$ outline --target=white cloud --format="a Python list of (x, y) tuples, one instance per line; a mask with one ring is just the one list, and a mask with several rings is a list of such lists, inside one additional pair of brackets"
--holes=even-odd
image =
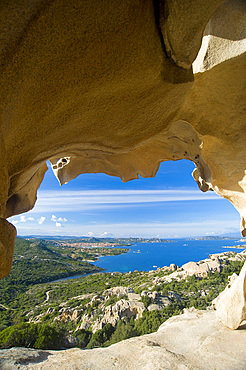
[(46, 218), (47, 217), (41, 216), (39, 220), (38, 218), (38, 222), (40, 225), (43, 224)]
[(56, 220), (62, 222), (67, 222), (67, 219), (65, 218), (60, 217)]
[[(36, 205), (32, 212), (32, 213), (47, 212), (53, 211), (58, 212), (85, 211), (90, 210), (126, 207), (134, 205), (136, 206), (147, 203), (193, 201), (212, 200), (218, 200), (223, 199), (216, 194), (212, 192), (203, 193), (198, 190), (117, 190), (73, 191), (64, 191), (39, 191)], [(66, 222), (67, 218), (57, 217), (53, 214), (51, 220), (55, 222)]]
[(59, 221), (57, 222), (67, 222), (67, 219), (65, 218), (60, 217), (58, 218), (54, 215), (52, 215), (51, 220), (51, 221), (55, 222)]
[(16, 220), (15, 222), (16, 224), (20, 222), (22, 223), (26, 223), (28, 221), (34, 221), (34, 218), (32, 217), (27, 217), (27, 219), (25, 215), (21, 215), (19, 220)]
[(17, 220), (13, 220), (12, 223), (14, 225), (16, 225), (20, 222)]
[[(238, 227), (239, 220), (236, 211), (228, 211), (224, 214), (220, 211), (221, 201), (227, 202), (212, 192), (203, 193), (198, 190), (121, 190), (69, 191), (61, 189), (60, 191), (39, 191), (37, 204), (34, 209), (30, 211), (30, 218), (27, 213), (21, 220), (20, 216), (12, 221), (17, 227), (19, 235), (42, 235), (52, 235), (57, 232), (61, 235), (114, 236), (129, 236), (133, 235), (147, 237), (159, 235), (161, 237), (192, 236), (221, 233), (227, 227)], [(195, 208), (200, 209), (204, 204), (198, 203), (204, 200), (210, 200), (213, 209), (212, 213), (200, 213), (196, 216)], [(183, 206), (182, 212), (176, 217), (170, 210), (177, 205), (164, 202), (185, 202), (178, 205), (179, 209)], [(33, 217), (41, 226), (45, 221), (45, 229), (41, 227), (35, 231), (30, 223), (23, 220), (31, 221)], [(108, 210), (109, 217), (99, 218), (101, 210)], [(133, 213), (127, 218), (126, 211), (136, 209), (136, 220)], [(214, 212), (215, 207), (218, 207), (218, 218)], [(76, 215), (76, 221), (72, 222), (72, 218)], [(183, 216), (187, 208), (187, 217)], [(110, 216), (116, 210), (115, 217)], [(164, 211), (167, 204), (168, 212)], [(67, 216), (66, 211), (73, 215)], [(156, 211), (150, 211), (153, 206)], [(192, 207), (190, 214), (188, 209)], [(62, 224), (66, 222), (66, 228)], [(130, 222), (135, 220), (139, 222)]]
[(221, 220), (211, 219), (209, 220), (204, 220), (202, 223), (198, 221), (170, 222), (162, 222), (158, 223), (146, 222), (133, 222), (111, 223), (107, 224), (108, 232), (105, 232), (105, 223), (98, 223), (94, 226), (80, 225), (79, 232), (77, 227), (72, 227), (67, 230), (68, 235), (76, 235), (80, 236), (83, 235), (99, 237), (116, 236), (128, 237), (134, 235), (144, 237), (154, 237), (157, 235), (164, 238), (185, 237), (199, 236), (208, 234), (211, 235), (219, 235), (223, 233), (228, 225), (237, 226), (240, 220), (234, 219), (226, 220)]
[[(30, 228), (27, 223), (20, 223), (17, 225), (18, 235), (40, 235), (44, 232), (44, 235), (53, 235), (57, 232), (61, 235), (71, 235), (80, 236), (84, 235), (89, 237), (93, 236), (98, 237), (103, 236), (130, 237), (128, 236), (147, 237), (154, 237), (158, 235), (162, 238), (189, 237), (205, 235), (222, 235), (227, 229), (232, 228), (237, 232), (240, 220), (239, 216), (232, 219), (208, 219), (201, 222), (199, 220), (195, 221), (191, 221), (187, 220), (183, 221), (175, 221), (154, 223), (152, 222), (116, 222), (106, 223), (101, 221), (96, 224), (84, 225), (86, 224), (67, 224), (66, 229), (61, 223), (57, 222), (60, 226), (56, 226), (55, 231), (52, 224), (46, 223), (45, 231), (41, 228)], [(108, 230), (106, 235), (105, 230)], [(15, 222), (10, 220), (13, 224)]]
[(115, 237), (114, 234), (107, 232), (102, 232), (104, 233), (100, 234), (100, 237), (109, 237), (110, 238)]

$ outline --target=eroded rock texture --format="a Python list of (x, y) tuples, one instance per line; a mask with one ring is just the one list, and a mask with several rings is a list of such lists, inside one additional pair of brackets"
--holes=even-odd
[(217, 316), (220, 321), (228, 327), (232, 329), (237, 329), (244, 320), (246, 320), (246, 261), (239, 275), (233, 274), (230, 278), (229, 284), (226, 288), (213, 302), (216, 308), (217, 312)]
[(58, 351), (49, 351), (20, 348), (1, 350), (0, 355), (0, 365), (2, 370), (33, 370), (37, 369), (48, 370), (62, 369), (66, 370), (75, 369), (111, 370), (118, 369), (156, 369), (179, 370), (190, 370), (197, 369), (206, 370), (215, 369), (244, 370), (246, 357), (245, 350), (246, 331), (244, 325), (238, 330), (232, 331), (221, 324), (216, 318), (215, 311), (202, 311), (191, 309), (186, 309), (184, 314), (172, 317), (162, 324), (157, 332), (119, 342), (107, 348), (96, 348), (92, 350), (83, 350), (76, 348)]
[[(196, 164), (194, 177), (202, 191), (213, 190), (233, 203), (242, 216), (242, 234), (246, 236), (245, 165), (246, 154), (245, 145), (246, 134), (245, 115), (245, 2), (241, 0), (186, 0), (149, 1), (137, 0), (89, 1), (5, 0), (0, 8), (1, 44), (0, 63), (1, 67), (0, 90), (1, 127), (0, 132), (0, 217), (4, 219), (31, 209), (36, 201), (36, 193), (46, 170), (45, 160), (50, 159), (55, 173), (61, 184), (85, 172), (101, 172), (121, 177), (124, 182), (141, 176), (148, 177), (156, 175), (160, 162), (167, 160), (190, 159)], [(15, 232), (3, 221), (0, 225), (0, 237), (4, 252), (1, 257), (1, 278), (9, 272)], [(8, 232), (12, 233), (11, 237), (5, 238)]]

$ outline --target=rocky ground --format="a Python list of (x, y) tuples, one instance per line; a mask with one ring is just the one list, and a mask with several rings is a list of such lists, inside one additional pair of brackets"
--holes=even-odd
[[(59, 322), (73, 322), (77, 326), (76, 330), (83, 329), (87, 330), (89, 329), (94, 333), (103, 328), (103, 326), (109, 323), (116, 327), (117, 323), (124, 317), (138, 319), (142, 317), (144, 311), (161, 310), (173, 302), (173, 300), (180, 300), (182, 299), (181, 295), (174, 291), (169, 291), (164, 295), (159, 292), (151, 290), (153, 287), (174, 281), (186, 280), (188, 276), (206, 277), (209, 272), (220, 272), (223, 268), (224, 261), (228, 260), (239, 261), (246, 260), (246, 250), (240, 253), (232, 252), (226, 252), (219, 254), (210, 255), (210, 258), (197, 262), (189, 262), (180, 267), (173, 264), (147, 272), (143, 272), (142, 281), (145, 279), (145, 282), (136, 284), (137, 292), (141, 286), (141, 293), (137, 294), (133, 288), (120, 286), (110, 288), (103, 291), (99, 294), (91, 293), (73, 297), (61, 303), (59, 311), (55, 315), (55, 310), (49, 304), (49, 295), (50, 291), (46, 291), (46, 298), (43, 306), (48, 308), (38, 315), (32, 310), (25, 314), (29, 318), (29, 322), (37, 323), (42, 321), (45, 316), (54, 315), (53, 320)], [(208, 289), (201, 289), (195, 294), (202, 297), (210, 294)], [(191, 296), (193, 292), (183, 291), (182, 296)]]
[[(184, 309), (180, 315), (172, 317), (162, 324), (157, 332), (133, 338), (114, 344), (107, 348), (96, 348), (91, 350), (74, 348), (60, 351), (46, 350), (38, 350), (23, 348), (0, 349), (0, 368), (4, 370), (27, 369), (101, 369), (179, 369), (225, 369), (236, 370), (245, 369), (246, 363), (246, 317), (245, 313), (246, 295), (246, 263), (238, 277), (234, 274), (230, 280), (228, 286), (207, 310)], [(165, 282), (186, 280), (190, 276), (204, 277), (210, 272), (221, 272), (226, 260), (239, 261), (246, 261), (246, 250), (240, 253), (228, 252), (211, 256), (207, 259), (198, 263), (190, 262), (180, 267), (173, 265), (145, 273), (148, 278), (144, 283), (140, 293), (136, 293), (132, 287), (117, 286), (108, 288), (99, 294), (94, 293), (73, 297), (76, 304), (71, 306), (72, 299), (61, 304), (59, 312), (52, 319), (60, 324), (64, 321), (76, 323), (78, 329), (89, 329), (94, 333), (109, 323), (115, 327), (122, 318), (132, 318), (136, 320), (142, 317), (144, 311), (160, 310), (167, 306), (175, 299), (182, 299), (176, 291), (169, 291), (166, 296), (152, 288)], [(46, 316), (52, 314), (52, 308), (48, 306), (47, 311), (37, 316), (33, 315), (33, 311), (28, 312), (29, 322), (39, 322)], [(225, 322), (230, 316), (229, 324), (240, 326), (237, 330), (231, 330), (219, 321)], [(47, 291), (44, 304), (48, 305), (51, 291)], [(75, 345), (76, 331), (70, 338), (71, 346)], [(203, 296), (207, 294), (206, 290), (200, 290), (199, 295)], [(82, 310), (80, 302), (85, 303)]]
[(246, 322), (237, 330), (229, 330), (216, 319), (216, 314), (214, 310), (204, 311), (191, 309), (186, 311), (181, 315), (172, 317), (163, 324), (156, 333), (133, 338), (123, 341), (106, 348), (99, 348), (91, 350), (72, 349), (61, 351), (49, 351), (15, 348), (8, 350), (2, 350), (0, 356), (1, 370), (40, 369), (44, 370), (99, 369), (97, 370), (126, 369), (163, 369), (178, 370), (193, 369), (209, 370), (213, 369), (238, 370), (245, 370), (246, 360), (245, 344), (246, 340)]

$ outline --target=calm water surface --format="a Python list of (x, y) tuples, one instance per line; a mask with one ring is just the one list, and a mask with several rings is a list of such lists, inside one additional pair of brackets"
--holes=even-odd
[[(230, 246), (246, 244), (246, 238), (244, 242), (238, 239), (218, 240), (199, 240), (179, 239), (172, 242), (150, 243), (137, 243), (127, 247), (130, 251), (121, 255), (100, 257), (100, 259), (92, 264), (105, 269), (105, 272), (114, 272), (118, 271), (123, 273), (136, 270), (143, 271), (147, 271), (155, 269), (158, 267), (168, 266), (172, 263), (175, 263), (178, 267), (190, 261), (198, 262), (199, 261), (209, 257), (209, 254), (221, 253), (228, 251), (234, 251), (239, 252), (243, 251), (245, 247), (241, 249), (229, 248), (223, 248), (223, 246)], [(91, 274), (87, 274), (85, 275), (80, 275), (72, 276), (53, 281), (52, 283), (86, 276)]]
[(102, 257), (97, 261), (94, 264), (102, 268), (106, 269), (106, 272), (112, 272), (116, 271), (123, 272), (127, 272), (136, 270), (143, 271), (148, 271), (157, 267), (169, 266), (172, 262), (179, 266), (190, 261), (196, 261), (196, 262), (209, 257), (209, 254), (219, 253), (229, 251), (234, 251), (239, 252), (245, 249), (245, 247), (241, 249), (231, 249), (233, 248), (226, 249), (222, 246), (229, 246), (246, 244), (246, 240), (241, 242), (237, 239), (221, 240), (198, 240), (180, 239), (173, 242), (153, 243), (137, 243), (128, 247), (130, 249), (128, 253), (116, 256), (108, 256)]

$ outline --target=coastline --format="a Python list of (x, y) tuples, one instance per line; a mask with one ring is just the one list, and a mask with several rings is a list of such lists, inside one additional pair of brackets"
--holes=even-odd
[[(209, 239), (204, 239), (197, 240), (185, 239), (176, 239), (174, 243), (165, 242), (153, 243), (136, 243), (130, 246), (129, 247), (129, 252), (118, 256), (105, 256), (94, 263), (97, 266), (106, 269), (106, 272), (114, 272), (118, 271), (123, 273), (136, 270), (141, 271), (148, 271), (152, 270), (154, 265), (160, 268), (174, 263), (178, 266), (180, 266), (191, 261), (200, 261), (209, 258), (209, 254), (224, 253), (225, 239)], [(228, 250), (235, 251), (235, 245), (239, 244), (238, 238), (233, 239), (228, 239), (227, 242)], [(244, 244), (238, 246), (237, 251), (243, 251), (246, 247), (244, 247), (245, 241), (244, 239)]]

